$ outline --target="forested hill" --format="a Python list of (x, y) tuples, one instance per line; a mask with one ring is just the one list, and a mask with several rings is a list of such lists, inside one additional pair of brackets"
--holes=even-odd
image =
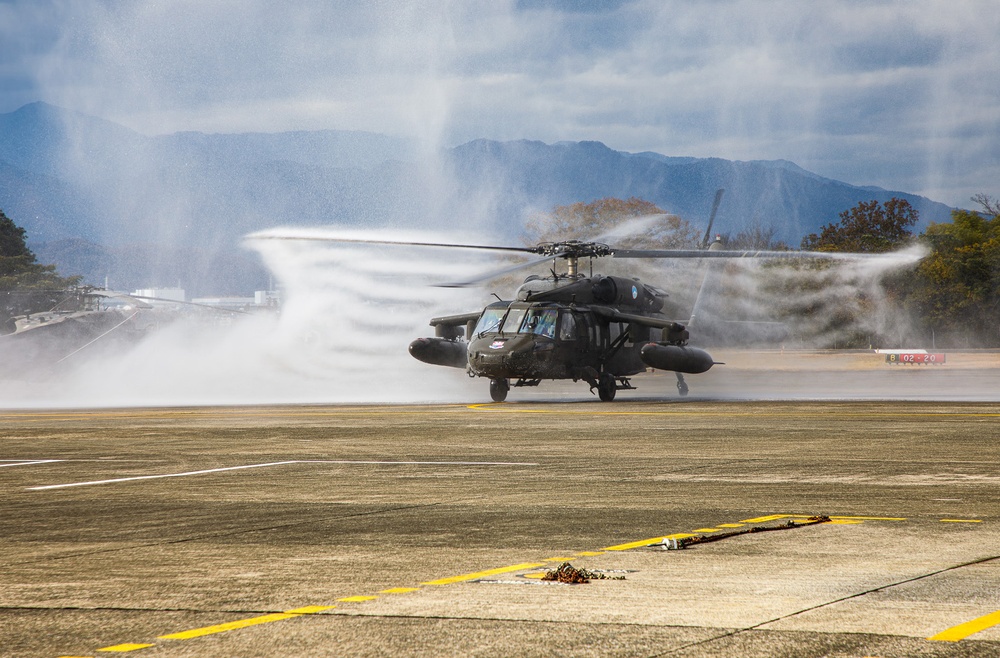
[(912, 194), (859, 187), (820, 177), (785, 161), (738, 162), (613, 151), (599, 142), (560, 143), (476, 141), (426, 156), (405, 139), (362, 132), (326, 131), (228, 135), (185, 133), (149, 137), (110, 122), (38, 102), (0, 116), (0, 207), (23, 228), (42, 262), (55, 262), (63, 273), (81, 273), (91, 282), (133, 287), (181, 283), (193, 290), (220, 294), (245, 292), (265, 284), (263, 268), (239, 246), (240, 237), (250, 231), (281, 225), (399, 226), (440, 229), (461, 225), (515, 243), (526, 215), (556, 205), (607, 197), (641, 197), (704, 228), (716, 188), (727, 189), (717, 222), (719, 230), (736, 232), (753, 223), (776, 228), (776, 237), (793, 245), (860, 201), (905, 198), (921, 212), (921, 223), (949, 221), (949, 207)]

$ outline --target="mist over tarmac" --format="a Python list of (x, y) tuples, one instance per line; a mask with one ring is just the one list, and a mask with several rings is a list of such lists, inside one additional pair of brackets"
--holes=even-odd
[[(427, 365), (410, 358), (406, 346), (416, 337), (434, 335), (428, 322), (431, 317), (478, 311), (497, 294), (509, 300), (514, 286), (449, 289), (435, 285), (484, 273), (506, 264), (497, 257), (465, 250), (337, 243), (291, 239), (250, 239), (247, 246), (258, 250), (283, 290), (281, 314), (240, 315), (231, 319), (204, 312), (169, 323), (122, 350), (89, 358), (85, 350), (46, 376), (0, 382), (0, 406), (11, 408), (249, 405), (271, 403), (370, 403), (487, 402), (486, 380), (468, 378), (462, 370)], [(709, 347), (717, 360), (727, 362), (702, 375), (688, 377), (694, 399), (997, 399), (995, 353), (973, 358), (951, 357), (946, 366), (888, 366), (874, 351), (829, 353), (813, 351), (818, 345), (777, 343), (754, 350)], [(805, 278), (815, 298), (801, 300), (821, 310), (821, 319), (834, 304), (861, 298), (883, 302), (882, 275), (913, 263), (913, 254), (856, 263), (842, 263), (823, 271), (783, 269), (780, 276)], [(749, 312), (777, 304), (782, 285), (761, 284), (761, 265), (744, 264), (714, 274), (716, 287), (728, 287), (727, 297), (743, 304), (729, 311)], [(455, 238), (423, 233), (276, 229), (268, 236), (455, 242)], [(513, 390), (511, 400), (584, 401), (594, 399), (585, 383), (545, 382), (537, 388)], [(622, 394), (635, 399), (676, 399), (674, 374), (660, 372), (636, 377), (639, 390)], [(696, 283), (704, 270), (694, 265), (679, 269), (661, 268), (661, 281), (651, 281), (672, 291)], [(878, 329), (903, 320), (887, 305), (873, 317), (864, 314), (840, 331)], [(646, 262), (643, 273), (657, 274), (655, 264)], [(821, 331), (818, 340), (831, 338)], [(699, 344), (697, 330), (691, 343)]]
[[(284, 299), (280, 315), (267, 314), (226, 317), (208, 312), (167, 324), (125, 350), (88, 359), (83, 351), (46, 377), (0, 383), (3, 407), (68, 406), (151, 406), (336, 402), (420, 402), (468, 399), (468, 378), (462, 370), (430, 367), (415, 360), (406, 351), (411, 339), (434, 334), (427, 321), (434, 316), (477, 311), (487, 302), (483, 289), (451, 289), (431, 285), (491, 268), (474, 254), (318, 242), (252, 240), (249, 245), (259, 250), (281, 286)], [(384, 231), (366, 235), (385, 239), (392, 236)]]

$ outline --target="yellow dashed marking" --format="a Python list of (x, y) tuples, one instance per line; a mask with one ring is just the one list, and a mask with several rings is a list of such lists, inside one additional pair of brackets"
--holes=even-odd
[(863, 524), (864, 522), (863, 520), (841, 519), (835, 519), (831, 518), (831, 521), (827, 524), (832, 525), (844, 525)]
[(926, 639), (936, 641), (957, 642), (969, 636), (997, 625), (1000, 624), (1000, 610), (950, 628)]
[(125, 644), (121, 644), (99, 649), (96, 651), (103, 652), (128, 652), (142, 649), (154, 646), (153, 644), (123, 643)]
[(288, 614), (314, 614), (335, 608), (335, 606), (307, 606), (285, 611)]
[(662, 542), (663, 537), (656, 537), (647, 539), (603, 548), (604, 551), (621, 551), (648, 546), (654, 544)]
[(297, 614), (283, 613), (277, 613), (230, 622), (181, 632), (162, 636), (158, 636), (158, 639), (181, 640), (185, 640), (229, 631), (266, 623), (274, 622), (301, 616)]
[(422, 583), (424, 585), (445, 585), (454, 583), (470, 581), (489, 576), (526, 570), (545, 566), (545, 563), (525, 563), (516, 565), (483, 571), (430, 581)]
[(210, 626), (200, 628), (167, 635), (159, 636), (157, 639), (184, 640), (244, 628), (256, 625), (289, 619), (330, 609), (336, 606), (306, 606), (281, 613), (277, 613)]
[(789, 518), (793, 515), (783, 514), (776, 514), (774, 515), (765, 516), (742, 520), (741, 523), (748, 524), (758, 523), (762, 523), (787, 518)]
[(945, 523), (982, 523), (982, 520), (974, 519), (941, 519), (940, 522)]
[[(270, 614), (161, 636), (157, 639), (174, 640), (185, 640), (326, 611), (336, 606), (306, 606), (279, 613)], [(661, 543), (665, 540), (676, 540), (695, 537), (697, 532), (703, 534), (717, 532), (724, 528), (739, 528), (749, 523), (761, 523), (789, 518), (810, 518), (810, 515), (788, 514), (774, 514), (744, 520), (739, 523), (725, 523), (712, 528), (700, 528), (691, 533), (679, 533), (611, 546), (595, 551), (582, 551), (575, 553), (573, 557), (589, 557), (602, 555), (608, 551), (623, 551)], [(519, 564), (423, 582), (422, 585), (445, 585), (475, 580), (491, 576), (546, 567), (546, 562), (569, 561), (571, 557), (550, 557), (541, 562)], [(1000, 611), (949, 630), (928, 639), (937, 639), (953, 641), (1000, 623)], [(839, 516), (831, 518), (833, 523), (846, 524), (856, 524), (868, 520), (902, 521), (906, 518), (890, 517)], [(151, 644), (127, 643), (99, 649), (100, 652), (128, 652), (155, 646)], [(419, 591), (419, 587), (399, 587), (380, 590), (379, 594), (399, 594)], [(337, 600), (343, 602), (362, 602), (376, 600), (378, 596), (351, 596)], [(982, 521), (967, 519), (943, 519), (942, 522), (977, 523)], [(535, 572), (522, 575), (526, 578), (541, 579), (545, 572)], [(958, 637), (961, 632), (967, 634)]]

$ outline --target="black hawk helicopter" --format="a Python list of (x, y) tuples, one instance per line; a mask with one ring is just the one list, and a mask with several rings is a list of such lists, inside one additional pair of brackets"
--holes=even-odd
[[(409, 343), (409, 353), (423, 363), (465, 369), (471, 377), (489, 378), (491, 399), (504, 402), (511, 387), (537, 386), (544, 380), (586, 381), (602, 401), (613, 401), (618, 390), (635, 390), (629, 378), (650, 368), (675, 372), (679, 395), (686, 395), (689, 389), (683, 375), (703, 373), (718, 364), (707, 351), (688, 345), (690, 320), (685, 325), (662, 314), (666, 293), (635, 278), (580, 273), (580, 259), (592, 259), (753, 258), (809, 259), (852, 258), (859, 254), (791, 251), (726, 251), (719, 240), (707, 246), (712, 224), (711, 218), (702, 249), (624, 250), (603, 243), (572, 240), (543, 243), (533, 247), (523, 247), (324, 237), (298, 237), (255, 234), (253, 238), (482, 250), (534, 254), (539, 258), (462, 282), (438, 284), (445, 287), (469, 287), (523, 269), (554, 261), (565, 261), (565, 273), (551, 269), (551, 277), (529, 276), (510, 300), (499, 299), (479, 311), (430, 319), (436, 336), (419, 338)], [(721, 196), (717, 194), (712, 219)]]

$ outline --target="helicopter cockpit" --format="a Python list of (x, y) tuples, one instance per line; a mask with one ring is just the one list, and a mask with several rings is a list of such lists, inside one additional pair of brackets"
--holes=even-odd
[[(523, 306), (517, 305), (493, 304), (485, 309), (474, 330), (473, 335), (478, 337), (488, 333), (517, 334), (530, 334), (552, 339), (556, 339), (556, 329), (559, 317), (559, 309), (552, 307)], [(564, 313), (560, 337), (565, 339), (575, 335), (572, 313)]]

